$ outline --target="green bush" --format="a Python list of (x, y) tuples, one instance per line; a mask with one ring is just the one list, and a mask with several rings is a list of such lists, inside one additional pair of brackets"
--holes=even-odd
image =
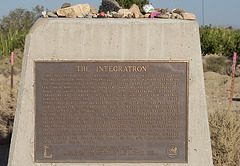
[(201, 47), (203, 54), (215, 54), (222, 55), (226, 56), (231, 57), (233, 56), (233, 52), (237, 52), (239, 55), (240, 51), (240, 33), (239, 31), (226, 28), (218, 27), (220, 28), (214, 27), (212, 29), (211, 25), (207, 26), (204, 27), (202, 25), (199, 30), (200, 33)]
[(214, 166), (235, 166), (240, 165), (240, 122), (239, 118), (240, 118), (239, 114), (235, 113), (231, 111), (217, 111), (215, 112), (210, 114), (209, 117), (209, 122), (211, 137), (212, 151)]

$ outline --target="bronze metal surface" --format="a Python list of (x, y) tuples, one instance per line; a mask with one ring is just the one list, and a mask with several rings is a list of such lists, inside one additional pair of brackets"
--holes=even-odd
[(51, 62), (41, 61), (35, 61), (35, 162), (73, 162), (77, 163), (92, 162), (98, 162), (105, 163), (109, 162), (140, 163), (170, 163), (186, 163), (188, 156), (188, 65), (188, 61), (79, 61), (55, 61)]

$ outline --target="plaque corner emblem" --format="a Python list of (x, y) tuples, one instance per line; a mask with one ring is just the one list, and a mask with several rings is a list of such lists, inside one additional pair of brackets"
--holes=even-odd
[(43, 158), (48, 159), (52, 159), (53, 157), (53, 150), (52, 146), (48, 146), (46, 145), (44, 146), (43, 147)]
[(169, 158), (176, 158), (178, 156), (179, 152), (179, 147), (176, 145), (173, 144), (169, 146), (166, 148), (166, 153)]

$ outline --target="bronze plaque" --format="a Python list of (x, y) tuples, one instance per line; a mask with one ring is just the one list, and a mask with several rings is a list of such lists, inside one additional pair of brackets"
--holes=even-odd
[(188, 62), (184, 61), (126, 61), (69, 61), (48, 62), (42, 61), (35, 61), (35, 68), (35, 162), (47, 162), (51, 163), (58, 162), (77, 162), (81, 163), (86, 162), (98, 162), (105, 163), (109, 162), (138, 163), (156, 163), (161, 162), (186, 163), (188, 154), (188, 89)]

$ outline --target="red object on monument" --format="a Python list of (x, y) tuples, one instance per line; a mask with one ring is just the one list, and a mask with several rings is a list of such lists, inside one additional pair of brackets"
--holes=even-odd
[(105, 16), (105, 13), (103, 12), (100, 13), (101, 16)]

